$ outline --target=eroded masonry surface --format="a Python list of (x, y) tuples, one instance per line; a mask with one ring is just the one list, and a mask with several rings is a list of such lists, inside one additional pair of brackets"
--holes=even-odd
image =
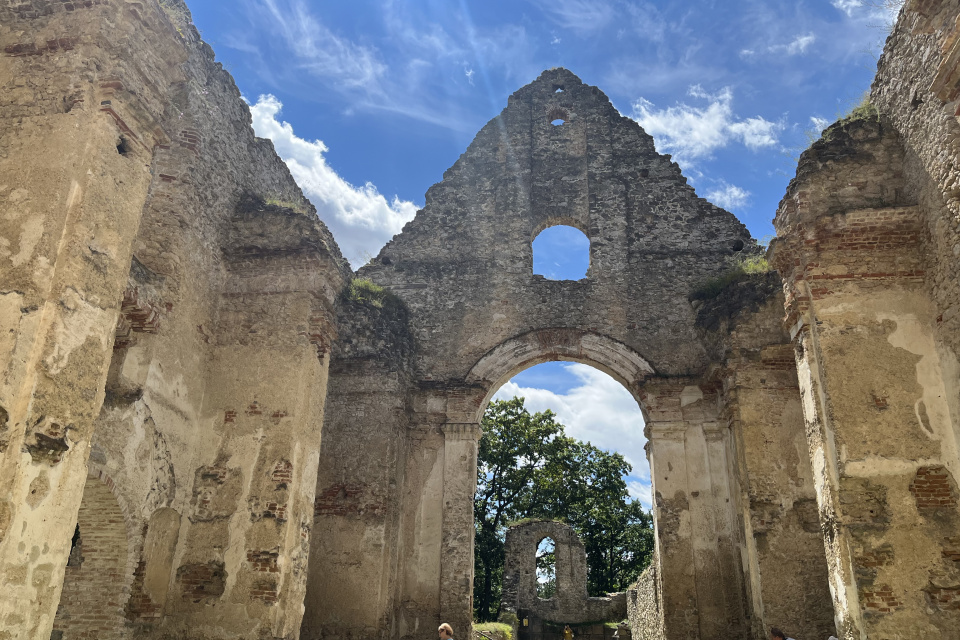
[[(579, 591), (578, 545), (561, 530), (528, 530), (565, 540), (569, 577), (554, 601), (523, 601), (531, 578), (518, 576), (506, 602), (553, 625), (556, 616), (626, 615), (633, 639), (762, 639), (773, 624), (799, 639), (956, 638), (960, 623), (960, 364), (960, 122), (960, 1), (907, 0), (885, 47), (867, 109), (835, 123), (803, 155), (774, 219), (778, 235), (767, 254), (776, 271), (732, 279), (719, 293), (705, 294), (702, 284), (726, 272), (734, 256), (760, 251), (742, 223), (697, 195), (641, 128), (568, 70), (552, 69), (516, 92), (426, 196), (425, 208), (366, 266), (354, 274), (268, 141), (253, 136), (248, 106), (195, 30), (180, 0), (10, 0), (0, 4), (0, 494), (0, 639), (427, 639), (444, 620), (464, 639), (471, 627), (475, 472), (480, 414), (499, 385), (527, 366), (554, 359), (588, 363), (614, 376), (643, 408), (653, 486), (656, 552), (653, 564), (631, 590), (594, 603)], [(559, 224), (577, 227), (590, 239), (590, 268), (582, 281), (552, 281), (533, 274), (531, 241), (542, 229)], [(358, 276), (380, 285), (356, 293)], [(534, 561), (521, 543), (518, 566)]]

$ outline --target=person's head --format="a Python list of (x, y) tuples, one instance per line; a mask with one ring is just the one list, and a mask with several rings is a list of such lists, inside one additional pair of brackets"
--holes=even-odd
[(783, 631), (778, 628), (774, 627), (770, 629), (771, 640), (786, 640), (786, 637)]
[(570, 630), (570, 628), (569, 624), (566, 624), (564, 628), (566, 630)]
[(453, 631), (451, 626), (447, 623), (444, 623), (439, 626), (438, 630), (439, 640), (450, 640), (453, 636)]

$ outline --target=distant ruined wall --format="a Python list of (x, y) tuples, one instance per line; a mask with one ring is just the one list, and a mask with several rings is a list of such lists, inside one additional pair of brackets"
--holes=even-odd
[(698, 322), (719, 364), (716, 374), (720, 388), (721, 417), (732, 431), (735, 467), (734, 500), (742, 536), (740, 551), (754, 637), (766, 637), (771, 626), (787, 629), (797, 638), (825, 638), (835, 633), (821, 532), (806, 445), (793, 350), (782, 325), (783, 307), (782, 283), (776, 273), (750, 275), (729, 286), (712, 299), (695, 302)]
[[(587, 597), (587, 565), (585, 548), (571, 525), (552, 521), (534, 521), (511, 526), (506, 531), (501, 611), (524, 617), (536, 617), (538, 621), (568, 624), (595, 622), (619, 622), (627, 616), (626, 593), (609, 594), (605, 597)], [(536, 557), (538, 545), (548, 536), (554, 544), (556, 591), (550, 599), (538, 597)]]

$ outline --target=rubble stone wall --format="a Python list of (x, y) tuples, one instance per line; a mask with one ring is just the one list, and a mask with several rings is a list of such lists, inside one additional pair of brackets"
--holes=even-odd
[(660, 589), (657, 579), (657, 569), (658, 563), (654, 563), (643, 572), (638, 580), (627, 592), (627, 619), (629, 623), (632, 637), (637, 640), (665, 640), (663, 620), (662, 604), (660, 600)]
[[(957, 282), (942, 276), (953, 268), (943, 263), (943, 227), (949, 195), (941, 190), (931, 150), (946, 159), (952, 142), (943, 127), (947, 119), (930, 112), (940, 99), (927, 90), (939, 56), (916, 16), (917, 3), (908, 3), (884, 54), (872, 95), (880, 114), (860, 113), (834, 124), (805, 154), (774, 221), (779, 234), (773, 257), (785, 282), (787, 321), (794, 343), (808, 445), (839, 637), (914, 635), (949, 638), (956, 623), (949, 592), (958, 576), (949, 555), (949, 530), (956, 526), (957, 420), (957, 370), (953, 331), (943, 328)], [(912, 142), (914, 115), (922, 106), (927, 115), (923, 154)], [(903, 58), (900, 50), (927, 46), (924, 64), (912, 52)]]
[[(531, 615), (543, 621), (566, 624), (593, 622), (618, 622), (627, 616), (626, 593), (611, 594), (606, 597), (588, 597), (586, 552), (582, 543), (572, 527), (563, 523), (550, 521), (536, 521), (509, 526), (506, 536), (501, 612), (524, 616)], [(538, 545), (545, 537), (554, 541), (556, 592), (550, 599), (538, 597), (536, 558)]]

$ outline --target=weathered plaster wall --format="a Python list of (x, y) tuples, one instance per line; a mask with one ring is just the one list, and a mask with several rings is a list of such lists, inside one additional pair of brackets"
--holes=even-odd
[(656, 555), (666, 638), (718, 638), (747, 635), (749, 614), (744, 587), (744, 574), (740, 557), (742, 533), (738, 526), (733, 500), (736, 494), (733, 475), (735, 459), (733, 436), (729, 426), (720, 420), (716, 385), (689, 379), (649, 380), (641, 391), (646, 420), (647, 450), (654, 496)]
[[(311, 639), (325, 637), (362, 638), (435, 634), (438, 609), (439, 538), (441, 534), (442, 438), (437, 422), (417, 428), (409, 415), (408, 398), (412, 383), (409, 372), (413, 349), (405, 307), (391, 295), (369, 301), (347, 295), (341, 298), (337, 320), (339, 339), (333, 346), (329, 395), (316, 489), (315, 532), (311, 543), (310, 580), (306, 596), (302, 637)], [(425, 501), (413, 513), (409, 524), (401, 518), (401, 505), (421, 500), (421, 482), (427, 486)], [(423, 547), (401, 545), (410, 525), (424, 532)], [(400, 567), (408, 573), (408, 598), (398, 601)], [(422, 606), (434, 614), (427, 624), (417, 622)], [(413, 487), (408, 487), (408, 473), (413, 480)], [(421, 582), (430, 584), (418, 591)]]
[(749, 276), (729, 286), (714, 298), (697, 303), (698, 320), (718, 362), (723, 364), (715, 372), (720, 387), (721, 419), (731, 427), (736, 455), (735, 500), (742, 537), (742, 558), (753, 637), (765, 637), (771, 626), (788, 629), (792, 638), (824, 638), (835, 633), (824, 551), (806, 442), (793, 350), (782, 324), (783, 308), (782, 283), (775, 272)]
[(951, 603), (958, 570), (946, 551), (950, 530), (957, 525), (955, 477), (957, 452), (949, 389), (956, 388), (951, 360), (937, 344), (935, 306), (925, 282), (923, 207), (915, 206), (915, 184), (906, 184), (901, 141), (886, 118), (870, 117), (836, 124), (804, 155), (775, 221), (780, 237), (773, 256), (786, 281), (788, 322), (795, 344), (807, 437), (824, 538), (837, 627), (842, 638), (911, 635), (949, 638), (956, 623)]
[(349, 273), (333, 241), (268, 142), (253, 137), (248, 107), (193, 28), (183, 4), (92, 2), (75, 6), (37, 1), (0, 8), (0, 84), (4, 85), (0, 127), (0, 245), (3, 342), (0, 346), (0, 479), (13, 490), (0, 504), (0, 571), (7, 596), (0, 603), (0, 637), (49, 638), (88, 464), (108, 475), (117, 499), (125, 505), (130, 562), (120, 581), (124, 632), (143, 637), (176, 633), (184, 637), (295, 637), (299, 630), (314, 497), (334, 301)]

